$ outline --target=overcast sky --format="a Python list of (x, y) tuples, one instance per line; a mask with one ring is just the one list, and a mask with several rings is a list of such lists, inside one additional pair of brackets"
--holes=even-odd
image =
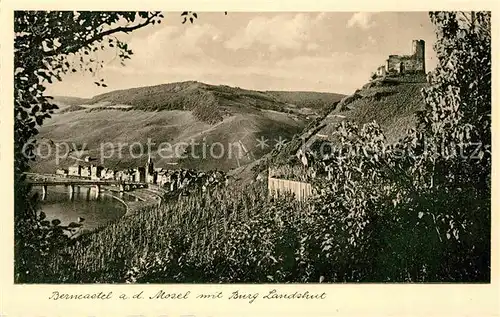
[(92, 74), (70, 74), (61, 81), (48, 87), (48, 93), (54, 95), (89, 97), (112, 90), (160, 84), (178, 81), (195, 80), (212, 84), (221, 84), (259, 90), (294, 90), (351, 93), (368, 81), (371, 72), (384, 62), (389, 54), (410, 54), (412, 38), (426, 40), (426, 55), (427, 71), (435, 67), (436, 59), (432, 49), (435, 39), (434, 29), (426, 12), (388, 13), (348, 12), (318, 13), (279, 13), (275, 12), (261, 13), (210, 13), (200, 12), (194, 24), (183, 24), (178, 13), (167, 13), (162, 24), (147, 27), (134, 32), (125, 38), (134, 52), (133, 58), (122, 67), (112, 51), (100, 55), (108, 62), (99, 74), (107, 82), (108, 88), (97, 87), (94, 83), (95, 79)]

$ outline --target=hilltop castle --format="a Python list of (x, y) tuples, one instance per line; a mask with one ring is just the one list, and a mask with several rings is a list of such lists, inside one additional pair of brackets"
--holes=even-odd
[(386, 61), (385, 65), (379, 66), (376, 71), (376, 72), (372, 74), (372, 78), (381, 77), (388, 75), (396, 75), (410, 73), (414, 73), (425, 74), (425, 40), (412, 40), (412, 48), (411, 55), (390, 55)]

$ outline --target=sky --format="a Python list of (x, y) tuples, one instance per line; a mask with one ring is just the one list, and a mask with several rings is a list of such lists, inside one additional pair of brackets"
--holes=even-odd
[[(66, 75), (63, 80), (47, 87), (47, 94), (61, 96), (89, 97), (114, 90), (154, 85), (172, 82), (194, 80), (211, 84), (221, 84), (256, 90), (317, 91), (350, 94), (368, 81), (372, 71), (384, 63), (389, 54), (410, 54), (412, 39), (424, 39), (426, 44), (426, 71), (432, 70), (437, 62), (432, 47), (437, 36), (426, 12), (274, 12), (256, 13), (230, 12), (226, 15), (222, 12), (199, 12), (194, 24), (183, 23), (179, 13), (169, 12), (161, 24), (145, 27), (120, 38), (126, 41), (134, 53), (131, 60), (127, 60), (125, 66), (121, 65), (114, 51), (101, 52), (100, 56), (106, 63), (98, 75), (77, 73)], [(104, 79), (108, 87), (99, 87), (94, 84), (97, 76)]]

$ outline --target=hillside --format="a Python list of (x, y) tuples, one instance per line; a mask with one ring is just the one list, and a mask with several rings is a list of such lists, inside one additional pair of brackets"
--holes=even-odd
[(361, 89), (357, 90), (353, 95), (345, 97), (318, 125), (326, 125), (316, 133), (323, 135), (331, 134), (335, 126), (339, 121), (348, 120), (363, 124), (370, 122), (375, 121), (382, 127), (389, 142), (394, 142), (404, 135), (407, 129), (415, 126), (416, 121), (415, 112), (423, 109), (423, 98), (421, 94), (421, 89), (427, 85), (424, 75), (409, 75), (397, 77), (387, 78), (374, 81), (367, 84)]
[[(92, 156), (100, 162), (101, 156), (108, 156), (102, 164), (108, 167), (124, 168), (144, 165), (147, 159), (147, 153), (140, 157), (136, 155), (140, 143), (145, 149), (149, 138), (155, 144), (151, 147), (155, 164), (159, 167), (175, 168), (180, 167), (188, 168), (229, 170), (252, 162), (269, 152), (280, 137), (284, 140), (290, 140), (295, 134), (300, 132), (311, 119), (318, 115), (320, 107), (313, 110), (303, 105), (306, 98), (311, 104), (315, 97), (314, 93), (284, 93), (281, 97), (274, 93), (253, 91), (225, 86), (214, 86), (196, 82), (184, 82), (114, 91), (87, 99), (55, 98), (63, 107), (50, 119), (46, 121), (40, 131), (40, 138), (56, 142), (67, 142), (76, 148), (85, 147), (88, 151), (71, 153), (72, 157), (61, 162), (59, 166), (66, 167), (76, 162), (75, 156)], [(57, 168), (55, 157), (33, 163), (33, 170), (44, 172), (52, 172)], [(325, 103), (330, 98), (332, 104), (338, 101), (343, 95), (322, 93), (316, 95), (319, 103)], [(260, 147), (257, 140), (261, 138), (269, 139), (265, 147)], [(105, 155), (99, 154), (102, 144), (107, 151)], [(212, 144), (215, 158), (211, 158), (210, 151)], [(215, 143), (220, 143), (224, 148), (224, 154), (220, 154), (221, 146)], [(159, 143), (166, 143), (163, 148), (158, 148)], [(122, 155), (118, 155), (120, 145), (122, 148)], [(130, 148), (135, 141), (135, 147)]]
[(339, 101), (345, 96), (340, 94), (330, 93), (315, 92), (303, 91), (266, 91), (266, 93), (271, 95), (285, 102), (300, 108), (309, 108), (315, 110), (321, 110), (327, 107), (331, 106), (338, 101)]
[(88, 100), (89, 99), (76, 97), (62, 96), (53, 96), (53, 101), (58, 104), (63, 104), (68, 106), (85, 104), (86, 102), (87, 104)]
[[(105, 109), (110, 107), (149, 111), (178, 110), (192, 111), (199, 120), (211, 123), (221, 122), (224, 117), (241, 108), (247, 109), (251, 108), (292, 113), (299, 115), (317, 115), (326, 104), (330, 105), (340, 100), (344, 95), (329, 93), (299, 92), (267, 92), (255, 91), (223, 85), (210, 85), (194, 81), (175, 83), (113, 91), (93, 97), (85, 101), (84, 105), (89, 108)], [(82, 106), (81, 100), (76, 99), (72, 105)], [(61, 100), (66, 101), (73, 102), (73, 100)]]
[(301, 147), (318, 148), (322, 142), (326, 142), (337, 125), (344, 120), (355, 122), (361, 125), (375, 120), (384, 130), (388, 142), (393, 142), (404, 136), (407, 129), (415, 126), (416, 122), (415, 112), (423, 109), (423, 99), (421, 93), (421, 89), (426, 86), (425, 76), (417, 75), (407, 75), (396, 77), (389, 77), (373, 81), (368, 83), (351, 95), (343, 98), (331, 111), (311, 122), (304, 128), (302, 132), (296, 135), (294, 139), (279, 150), (275, 150), (249, 165), (235, 169), (231, 174), (236, 177), (245, 180), (255, 179), (257, 174), (266, 170), (269, 165), (297, 164), (296, 153)]

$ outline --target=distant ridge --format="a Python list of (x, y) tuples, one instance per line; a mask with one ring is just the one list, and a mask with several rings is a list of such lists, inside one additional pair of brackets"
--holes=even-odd
[(127, 106), (134, 110), (153, 111), (176, 110), (188, 110), (193, 111), (194, 115), (204, 122), (214, 123), (222, 121), (224, 116), (235, 111), (239, 112), (245, 109), (251, 111), (258, 109), (309, 115), (316, 114), (326, 106), (330, 106), (342, 99), (344, 95), (333, 93), (274, 91), (257, 91), (222, 85), (211, 85), (195, 81), (187, 81), (159, 85), (117, 90), (98, 95), (88, 99), (68, 97), (56, 97), (55, 100), (68, 105), (80, 105), (84, 104), (93, 108), (99, 107), (104, 108), (114, 106)]
[(52, 96), (54, 102), (55, 101), (57, 103), (61, 103), (69, 106), (76, 105), (84, 104), (88, 102), (89, 100), (88, 98), (84, 98), (68, 96)]

